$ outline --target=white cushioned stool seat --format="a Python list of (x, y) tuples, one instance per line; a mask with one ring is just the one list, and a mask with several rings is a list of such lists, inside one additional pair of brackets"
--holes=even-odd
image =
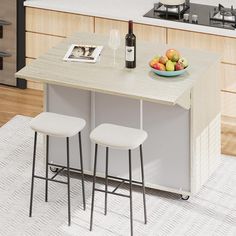
[(105, 123), (107, 124), (102, 124), (97, 127), (91, 132), (90, 137), (93, 142), (100, 145), (108, 147), (127, 150), (130, 149), (134, 149), (140, 146), (146, 140), (147, 136), (147, 132), (143, 131), (143, 130), (126, 127), (112, 124)]
[(77, 134), (85, 127), (86, 123), (83, 119), (75, 117), (64, 115), (48, 112), (44, 112), (32, 119), (31, 123), (30, 121), (30, 126), (34, 131), (48, 135), (56, 137), (69, 137), (73, 136)]

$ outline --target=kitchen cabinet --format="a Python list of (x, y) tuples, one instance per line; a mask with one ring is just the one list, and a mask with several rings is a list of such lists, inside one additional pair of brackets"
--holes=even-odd
[(32, 8), (26, 8), (26, 31), (58, 36), (66, 37), (71, 35), (76, 32), (94, 32), (94, 25), (93, 23), (94, 17), (86, 16), (75, 14), (47, 10)]
[[(43, 84), (35, 81), (29, 80), (27, 80), (27, 84), (28, 88), (39, 90), (43, 90)], [(26, 58), (26, 65), (28, 65), (34, 61), (36, 59), (30, 58)]]
[[(166, 29), (167, 28), (148, 25), (134, 23), (134, 31), (136, 36), (138, 40), (154, 42), (166, 43)], [(128, 31), (128, 26), (127, 22), (107, 19), (101, 18), (95, 18), (95, 33), (108, 35), (111, 29), (118, 29), (120, 32), (122, 38), (124, 38)]]
[(45, 35), (36, 33), (26, 32), (26, 57), (29, 58), (37, 58), (45, 53), (51, 48), (62, 41), (65, 38), (61, 37), (58, 37), (49, 35)]
[(181, 47), (186, 47), (194, 49), (212, 51), (210, 52), (215, 52), (221, 55), (222, 59), (221, 57), (222, 62), (233, 64), (236, 64), (236, 38), (232, 38), (214, 35), (200, 33), (180, 30), (172, 29), (168, 29), (168, 43), (172, 45), (177, 45), (178, 47), (183, 46)]
[(222, 91), (221, 94), (221, 112), (223, 116), (230, 117), (236, 117), (236, 93), (230, 92), (226, 92)]
[(231, 64), (227, 64), (223, 63), (221, 65), (221, 90), (223, 91), (232, 92), (236, 93), (236, 65)]

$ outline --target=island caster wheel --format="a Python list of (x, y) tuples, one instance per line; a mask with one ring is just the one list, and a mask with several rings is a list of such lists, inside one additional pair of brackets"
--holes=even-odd
[(50, 166), (51, 167), (49, 167), (51, 172), (56, 173), (58, 172), (59, 168)]
[(191, 196), (185, 195), (181, 195), (181, 199), (187, 201), (190, 197)]

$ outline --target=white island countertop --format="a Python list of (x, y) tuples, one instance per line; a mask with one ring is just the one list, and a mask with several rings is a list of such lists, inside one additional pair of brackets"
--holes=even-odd
[(153, 6), (154, 0), (28, 0), (24, 2), (25, 6), (38, 8), (79, 14), (99, 17), (126, 21), (130, 20), (130, 19), (137, 23), (139, 23), (158, 26), (177, 29), (192, 31), (217, 35), (231, 37), (236, 37), (236, 30), (230, 30), (198, 25), (164, 20), (155, 19), (143, 17), (143, 15), (149, 11)]
[[(117, 50), (116, 57), (117, 66), (113, 66), (112, 50), (107, 46), (108, 38), (99, 35), (87, 33), (78, 33), (73, 36), (62, 41), (62, 43), (51, 49), (45, 54), (16, 73), (16, 78), (28, 79), (38, 81), (44, 83), (53, 84), (98, 92), (102, 93), (127, 97), (135, 99), (139, 99), (169, 105), (179, 105), (186, 109), (190, 109), (190, 91), (195, 86), (196, 82), (206, 76), (210, 69), (216, 70), (220, 61), (220, 57), (216, 54), (200, 51), (185, 49), (180, 49), (182, 55), (188, 58), (190, 66), (187, 72), (179, 77), (171, 78), (160, 77), (154, 74), (149, 67), (148, 63), (153, 56), (153, 51), (159, 52), (163, 54), (168, 49), (168, 45), (154, 44), (142, 42), (138, 42), (137, 53), (137, 67), (131, 70), (124, 68), (124, 49), (122, 46)], [(67, 62), (62, 59), (70, 45), (79, 41), (82, 44), (90, 43), (88, 44), (104, 45), (100, 61), (94, 64), (90, 63), (85, 63)]]

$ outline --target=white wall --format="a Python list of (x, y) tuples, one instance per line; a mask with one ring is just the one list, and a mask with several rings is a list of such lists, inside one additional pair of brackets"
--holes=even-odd
[(231, 5), (235, 6), (233, 7), (236, 8), (236, 0), (189, 0), (193, 3), (197, 3), (209, 5), (214, 5), (214, 6), (219, 4), (219, 3), (225, 6), (226, 7), (230, 7)]

